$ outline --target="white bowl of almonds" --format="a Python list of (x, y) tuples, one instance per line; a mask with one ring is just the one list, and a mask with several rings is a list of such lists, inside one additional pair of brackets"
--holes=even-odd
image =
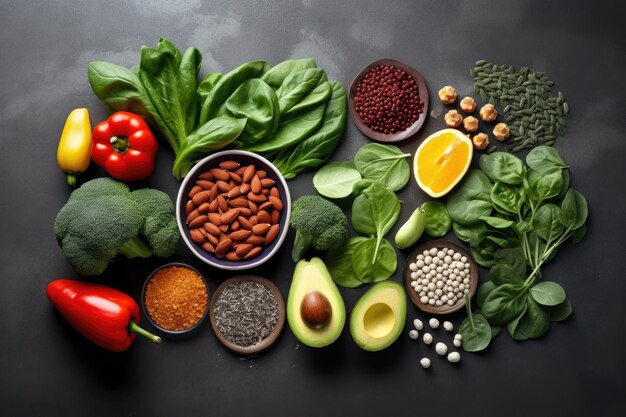
[(251, 152), (233, 150), (215, 153), (198, 162), (183, 180), (179, 190), (176, 206), (176, 212), (179, 229), (185, 243), (198, 258), (210, 265), (224, 270), (241, 270), (255, 267), (267, 261), (278, 251), (286, 236), (291, 208), (291, 199), (286, 181), (277, 168), (266, 159)]
[(473, 297), (478, 285), (478, 267), (468, 251), (459, 245), (445, 240), (433, 240), (420, 245), (407, 259), (404, 275), (405, 288), (412, 302), (422, 311), (433, 314), (448, 314), (460, 309), (465, 305), (464, 296), (467, 292)]

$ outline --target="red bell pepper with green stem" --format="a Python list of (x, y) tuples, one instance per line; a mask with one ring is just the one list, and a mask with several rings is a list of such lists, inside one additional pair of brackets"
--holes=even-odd
[(50, 301), (59, 311), (77, 330), (94, 343), (106, 349), (117, 352), (127, 350), (135, 339), (137, 333), (150, 339), (156, 343), (161, 343), (161, 338), (152, 334), (138, 326), (140, 319), (140, 310), (134, 300), (126, 294), (115, 289), (97, 284), (75, 280), (65, 279), (57, 279), (47, 286), (46, 293)]
[(129, 181), (145, 179), (154, 171), (154, 161), (158, 148), (157, 141), (144, 120), (138, 115), (124, 111), (119, 111), (110, 116), (107, 120), (98, 124), (94, 129), (92, 136), (92, 144), (91, 155), (94, 162), (103, 167), (112, 177), (121, 181)]

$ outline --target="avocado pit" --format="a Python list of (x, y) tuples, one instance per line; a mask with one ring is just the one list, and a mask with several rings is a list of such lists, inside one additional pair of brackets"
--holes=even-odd
[(320, 328), (326, 326), (330, 321), (332, 317), (332, 308), (328, 298), (318, 291), (315, 290), (308, 292), (302, 300), (300, 310), (302, 319), (306, 325), (312, 328)]

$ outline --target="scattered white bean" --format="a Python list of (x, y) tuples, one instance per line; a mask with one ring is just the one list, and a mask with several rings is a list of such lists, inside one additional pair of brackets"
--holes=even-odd
[(409, 337), (414, 340), (416, 340), (419, 336), (419, 334), (417, 330), (410, 330), (409, 333)]
[(425, 369), (429, 368), (431, 364), (431, 362), (429, 358), (428, 358), (425, 357), (420, 360), (420, 365)]
[(423, 342), (428, 345), (429, 345), (432, 343), (433, 339), (432, 335), (429, 333), (424, 333), (422, 339), (423, 337)]
[(423, 323), (422, 321), (418, 319), (414, 319), (413, 324), (416, 330), (422, 330), (423, 328)]
[(440, 323), (438, 319), (434, 318), (431, 318), (429, 321), (429, 326), (433, 329), (434, 329), (438, 328)]
[(435, 347), (435, 350), (438, 355), (443, 356), (446, 354), (448, 349), (446, 344), (441, 342), (438, 342)]
[(448, 361), (452, 363), (456, 363), (460, 361), (461, 357), (459, 352), (451, 352), (447, 357)]
[(459, 339), (454, 339), (453, 341), (453, 345), (456, 347), (461, 347), (462, 343), (463, 342)]
[(449, 321), (444, 321), (443, 326), (445, 330), (449, 332), (453, 330), (453, 324)]
[(454, 339), (462, 340), (463, 338), (461, 334), (460, 333), (456, 333), (458, 334), (455, 334)]

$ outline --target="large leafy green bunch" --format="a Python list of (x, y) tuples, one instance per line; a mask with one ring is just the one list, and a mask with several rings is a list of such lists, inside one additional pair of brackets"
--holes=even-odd
[(571, 305), (561, 285), (542, 278), (541, 267), (555, 256), (558, 247), (567, 241), (579, 242), (586, 233), (587, 203), (582, 194), (569, 187), (570, 181), (569, 168), (556, 149), (546, 146), (539, 146), (527, 154), (526, 163), (509, 153), (497, 152), (480, 157), (480, 170), (471, 171), (456, 190), (449, 196), (447, 205), (457, 237), (469, 243), (473, 256), (478, 263), (490, 268), (490, 280), (477, 289), (481, 315), (493, 326), (505, 326), (516, 341), (540, 337), (548, 331), (551, 321), (564, 320), (571, 312)]
[(196, 48), (190, 47), (183, 54), (168, 40), (160, 39), (156, 48), (142, 47), (139, 67), (129, 69), (110, 63), (98, 61), (89, 63), (88, 76), (94, 93), (115, 110), (126, 110), (139, 114), (160, 131), (171, 147), (176, 157), (172, 172), (177, 179), (185, 176), (193, 164), (211, 152), (229, 146), (258, 153), (271, 158), (286, 178), (292, 178), (307, 167), (314, 167), (328, 160), (341, 138), (346, 123), (346, 93), (340, 83), (328, 80), (324, 70), (317, 67), (313, 59), (287, 60), (271, 68), (264, 60), (247, 62), (227, 73), (209, 73), (198, 83), (202, 56)]

